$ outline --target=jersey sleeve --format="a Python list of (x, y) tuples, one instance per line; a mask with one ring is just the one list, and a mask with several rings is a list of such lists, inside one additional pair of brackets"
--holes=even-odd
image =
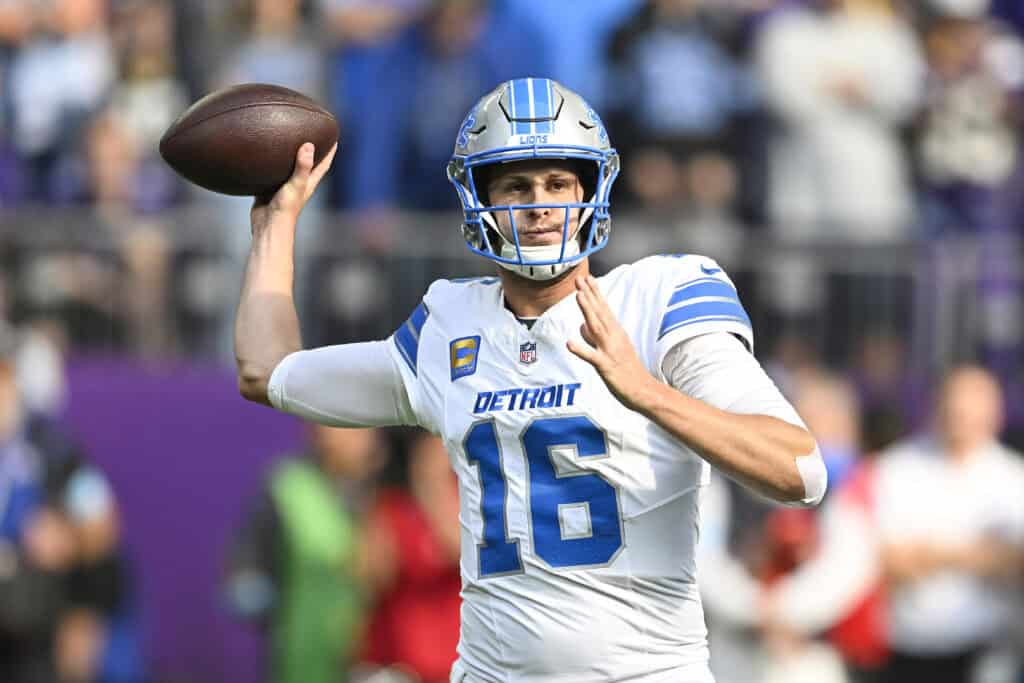
[(366, 427), (416, 424), (416, 420), (406, 395), (400, 371), (388, 350), (390, 342), (376, 341), (323, 347), (289, 354), (274, 370), (268, 384), (268, 396), (272, 405), (279, 410), (317, 423), (341, 427)]
[(443, 345), (437, 332), (437, 322), (431, 317), (431, 307), (439, 302), (437, 291), (439, 285), (435, 283), (428, 291), (425, 297), (403, 324), (399, 326), (387, 341), (389, 351), (399, 372), (399, 376), (417, 424), (438, 435), (443, 419), (443, 392), (438, 381), (438, 373), (445, 357)]
[(791, 404), (783, 395), (755, 358), (735, 336), (720, 331), (685, 340), (674, 346), (665, 357), (661, 369), (667, 382), (682, 393), (725, 411), (741, 414), (757, 414), (771, 416), (797, 426), (806, 427)]
[(655, 355), (656, 367), (661, 367), (665, 357), (672, 348), (685, 340), (715, 332), (726, 332), (737, 336), (749, 350), (753, 351), (753, 334), (751, 322), (742, 304), (735, 286), (723, 269), (713, 260), (706, 257), (689, 255), (681, 257), (659, 257), (655, 268), (650, 269), (658, 278), (656, 286), (657, 298), (653, 304), (653, 319), (650, 323), (655, 339)]

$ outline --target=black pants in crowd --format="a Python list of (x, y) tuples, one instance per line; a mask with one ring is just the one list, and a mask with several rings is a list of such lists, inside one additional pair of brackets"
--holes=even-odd
[(907, 653), (893, 652), (886, 668), (885, 683), (970, 683), (973, 670), (982, 653), (982, 649), (978, 648), (955, 654), (922, 656)]

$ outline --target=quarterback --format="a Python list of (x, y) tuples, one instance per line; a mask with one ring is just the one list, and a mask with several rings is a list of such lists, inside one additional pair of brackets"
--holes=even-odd
[(765, 497), (790, 505), (815, 505), (826, 491), (824, 468), (815, 441), (752, 355), (753, 332), (734, 285), (713, 259), (694, 255), (652, 256), (594, 278), (587, 256), (606, 245), (610, 233), (609, 194), (620, 164), (597, 113), (577, 94), (549, 79), (525, 78), (503, 83), (476, 103), (461, 126), (447, 172), (464, 210), (461, 231), (470, 250), (497, 263), (495, 277), (435, 281), (407, 320), (389, 339), (303, 350), (292, 295), (294, 234), (299, 213), (332, 161), (333, 153), (314, 168), (310, 143), (298, 150), (295, 174), (273, 197), (256, 198), (252, 211), (252, 243), (235, 327), (239, 388), (244, 397), (311, 420), (337, 426), (419, 425), (443, 437), (459, 481), (462, 591), (461, 638), (451, 680), (478, 683), (711, 682), (695, 558), (701, 495), (712, 466)]

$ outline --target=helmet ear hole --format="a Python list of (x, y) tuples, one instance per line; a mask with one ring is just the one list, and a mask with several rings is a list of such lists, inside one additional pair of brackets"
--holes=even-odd
[(472, 178), (472, 184), (475, 189), (481, 205), (488, 206), (491, 204), (489, 194), (489, 186), (493, 173), (493, 164), (486, 164), (467, 169)]
[(588, 201), (596, 194), (598, 183), (598, 174), (597, 163), (581, 160), (573, 160), (574, 169), (581, 185), (583, 189), (583, 200)]

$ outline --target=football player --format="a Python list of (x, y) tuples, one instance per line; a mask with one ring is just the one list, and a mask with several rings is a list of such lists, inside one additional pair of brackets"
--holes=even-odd
[(620, 164), (598, 115), (583, 99), (554, 80), (525, 78), (503, 83), (476, 103), (461, 127), (447, 172), (464, 210), (461, 231), (470, 250), (497, 263), (495, 277), (436, 281), (405, 323), (387, 340), (302, 350), (292, 293), (294, 236), (298, 214), (332, 161), (330, 155), (314, 169), (312, 144), (298, 150), (295, 174), (273, 197), (257, 199), (252, 210), (253, 241), (235, 326), (239, 389), (245, 397), (311, 420), (339, 426), (420, 425), (443, 437), (460, 484), (462, 631), (452, 681), (596, 683), (617, 680), (704, 683), (712, 680), (694, 558), (700, 515), (700, 497), (712, 465), (758, 493), (786, 504), (812, 506), (824, 496), (826, 474), (815, 441), (754, 358), (752, 328), (732, 282), (712, 259), (694, 255), (654, 255), (596, 278), (589, 273), (588, 256), (606, 245), (610, 233), (609, 194)]

